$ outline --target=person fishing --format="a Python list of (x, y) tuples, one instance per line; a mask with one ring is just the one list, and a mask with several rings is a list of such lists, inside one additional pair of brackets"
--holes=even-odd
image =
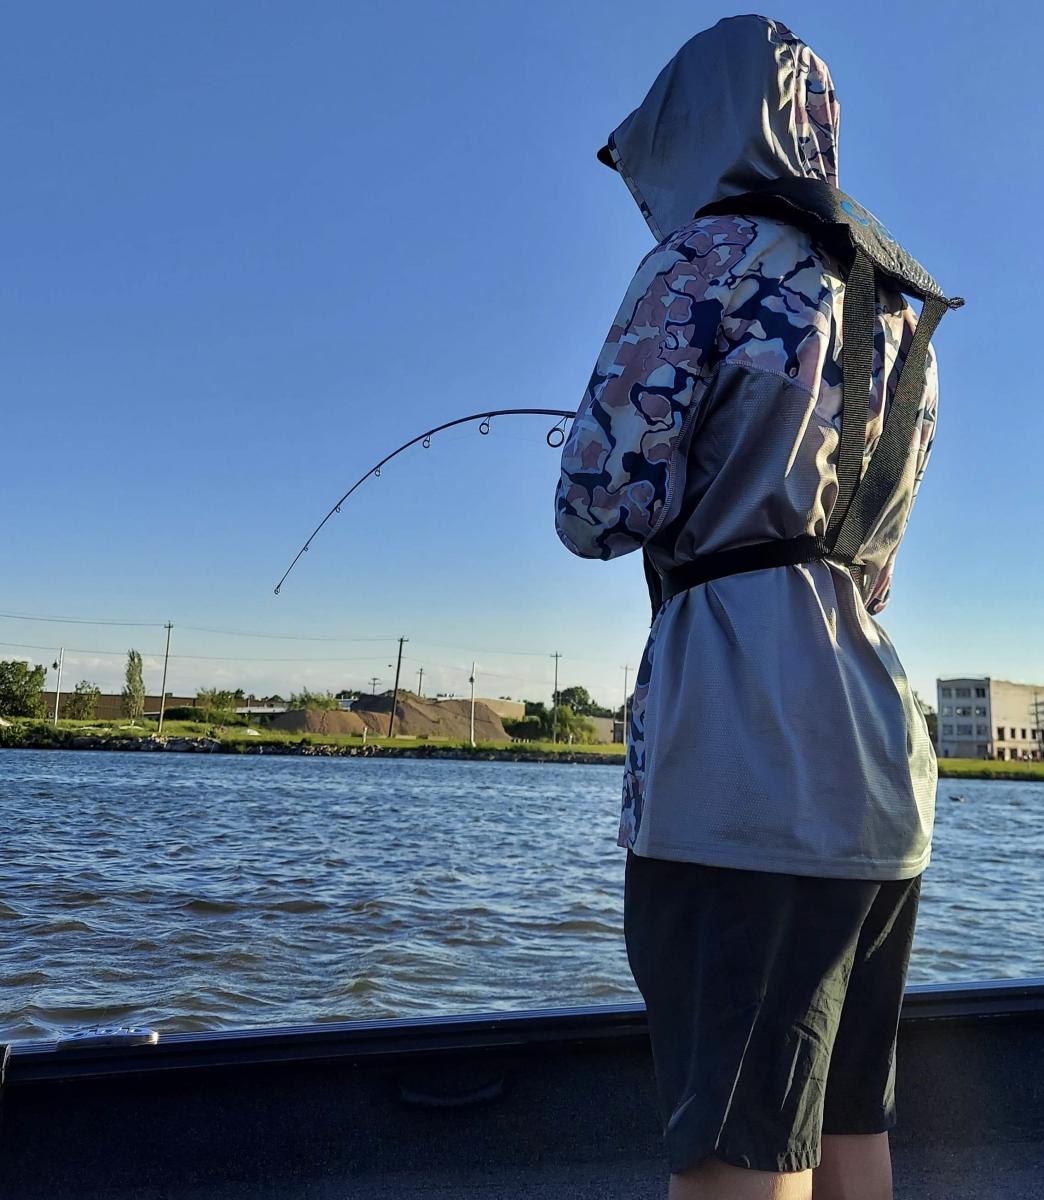
[[(564, 445), (555, 499), (556, 533), (574, 555), (604, 560), (641, 550), (654, 613), (633, 696), (617, 845), (626, 848), (624, 919), (628, 964), (645, 1001), (672, 1200), (696, 1198), (815, 1200), (885, 1200), (893, 1195), (888, 1131), (895, 1126), (896, 1035), (924, 869), (930, 858), (938, 766), (924, 717), (879, 616), (888, 604), (896, 555), (932, 451), (939, 389), (931, 333), (952, 301), (868, 210), (838, 189), (839, 105), (827, 65), (779, 21), (748, 15), (724, 20), (685, 43), (597, 156), (623, 178), (658, 244), (641, 262), (616, 316)], [(905, 295), (924, 301), (919, 317)]]

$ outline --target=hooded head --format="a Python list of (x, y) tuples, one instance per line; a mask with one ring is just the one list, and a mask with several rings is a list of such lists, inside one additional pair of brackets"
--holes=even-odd
[(619, 125), (597, 157), (622, 175), (658, 242), (692, 220), (697, 211), (710, 201), (745, 192), (769, 180), (789, 175), (817, 178), (837, 186), (839, 107), (827, 65), (781, 23), (758, 16), (728, 17), (687, 41), (659, 75), (639, 107)]

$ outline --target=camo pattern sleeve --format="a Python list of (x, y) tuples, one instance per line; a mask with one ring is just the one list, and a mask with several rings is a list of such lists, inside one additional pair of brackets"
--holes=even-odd
[(739, 267), (757, 235), (757, 223), (744, 217), (725, 216), (701, 219), (685, 227), (657, 246), (640, 264), (612, 326), (562, 451), (561, 474), (556, 493), (556, 530), (566, 549), (584, 558), (610, 559), (638, 549), (655, 533), (670, 497), (673, 452), (687, 414), (695, 410), (706, 390), (719, 354), (719, 329)]

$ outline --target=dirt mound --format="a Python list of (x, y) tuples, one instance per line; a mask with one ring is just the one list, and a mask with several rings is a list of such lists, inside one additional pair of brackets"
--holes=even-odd
[[(332, 735), (361, 734), (364, 726), (370, 734), (386, 737), (391, 709), (391, 693), (362, 697), (356, 700), (351, 711), (311, 709), (292, 711), (273, 718), (269, 727), (286, 731)], [(395, 733), (402, 736), (440, 738), (456, 741), (467, 741), (470, 735), (470, 700), (426, 700), (408, 692), (400, 692), (396, 706)], [(500, 717), (484, 704), (475, 702), (475, 736), (477, 741), (510, 741)]]
[(270, 728), (288, 732), (297, 732), (336, 736), (345, 735), (361, 735), (364, 727), (363, 721), (353, 712), (341, 710), (327, 710), (313, 708), (289, 711), (273, 718), (270, 723)]

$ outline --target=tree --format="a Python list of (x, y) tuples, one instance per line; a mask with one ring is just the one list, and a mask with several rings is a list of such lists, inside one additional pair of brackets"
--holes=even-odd
[(235, 709), (237, 697), (233, 691), (217, 689), (200, 689), (197, 694), (197, 707), (209, 711), (221, 711), (226, 712)]
[(567, 705), (559, 705), (549, 716), (547, 736), (551, 736), (555, 727), (560, 741), (567, 741), (571, 738), (573, 742), (580, 742), (589, 743), (597, 740), (597, 734), (594, 725), (583, 717), (577, 714)]
[(291, 709), (310, 709), (334, 710), (340, 707), (337, 699), (331, 692), (315, 692), (305, 689), (300, 692), (291, 694), (289, 705)]
[(512, 736), (531, 738), (536, 736), (549, 740), (553, 737), (556, 727), (559, 740), (568, 740), (571, 733), (574, 742), (592, 742), (597, 740), (597, 733), (592, 723), (579, 715), (568, 705), (560, 705), (551, 710), (542, 702), (525, 701), (525, 718), (523, 722), (513, 723), (511, 728)]
[(125, 684), (122, 690), (123, 707), (125, 715), (133, 722), (142, 718), (144, 710), (145, 694), (142, 672), (142, 657), (138, 651), (131, 648), (128, 652), (125, 676)]
[(559, 704), (569, 707), (576, 715), (583, 717), (597, 716), (602, 717), (609, 717), (613, 715), (612, 710), (596, 703), (585, 688), (581, 686), (572, 686), (559, 691)]
[(45, 707), (42, 693), (47, 670), (42, 666), (33, 667), (21, 660), (0, 661), (0, 716), (44, 717)]
[(91, 720), (95, 717), (96, 707), (100, 694), (100, 688), (95, 684), (86, 680), (81, 680), (76, 686), (73, 692), (66, 698), (63, 715), (70, 719), (77, 720)]
[(592, 706), (593, 702), (589, 692), (582, 686), (575, 685), (560, 690), (558, 694), (558, 704), (568, 706), (575, 714), (586, 715)]

